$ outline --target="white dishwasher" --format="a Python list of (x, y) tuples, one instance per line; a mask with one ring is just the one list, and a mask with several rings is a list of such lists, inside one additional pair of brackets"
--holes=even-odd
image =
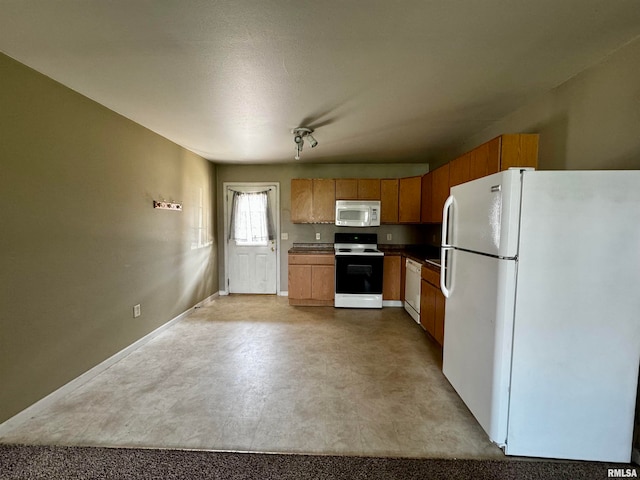
[(421, 284), (421, 264), (408, 258), (407, 257), (406, 262), (405, 297), (404, 308), (419, 325), (420, 323), (420, 306)]

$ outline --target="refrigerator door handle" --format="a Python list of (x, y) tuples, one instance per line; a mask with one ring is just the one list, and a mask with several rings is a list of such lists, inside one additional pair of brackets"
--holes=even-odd
[(449, 214), (452, 208), (453, 203), (454, 199), (453, 196), (449, 196), (445, 202), (443, 209), (442, 235), (442, 247), (448, 247), (452, 245), (449, 243), (448, 232), (448, 224)]
[(452, 210), (454, 200), (453, 196), (449, 196), (445, 202), (443, 209), (442, 236), (441, 258), (440, 281), (441, 290), (446, 299), (451, 295), (451, 288), (447, 286), (447, 252), (451, 247), (448, 236), (449, 231), (448, 227), (449, 221), (449, 215)]
[(447, 263), (447, 252), (451, 249), (448, 247), (441, 247), (441, 259), (440, 280), (440, 284), (441, 290), (445, 298), (449, 298), (452, 292), (452, 287), (447, 286), (447, 270), (448, 272)]

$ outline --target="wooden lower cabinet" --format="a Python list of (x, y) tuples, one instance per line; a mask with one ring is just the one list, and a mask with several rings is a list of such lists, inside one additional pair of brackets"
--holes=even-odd
[(288, 269), (288, 296), (290, 305), (329, 306), (334, 305), (335, 287), (335, 276), (334, 255), (324, 254), (315, 255), (299, 254), (290, 254)]
[(401, 269), (402, 259), (402, 255), (385, 255), (383, 263), (383, 301), (402, 301), (402, 293), (401, 288), (402, 284), (401, 280), (402, 268)]
[(443, 346), (444, 334), (445, 304), (445, 298), (440, 289), (439, 284), (439, 274), (433, 270), (423, 266), (422, 271), (420, 323), (423, 327), (436, 341), (439, 345)]
[(423, 328), (435, 338), (435, 299), (436, 295), (435, 288), (425, 280), (422, 280), (421, 285), (420, 308), (420, 322)]

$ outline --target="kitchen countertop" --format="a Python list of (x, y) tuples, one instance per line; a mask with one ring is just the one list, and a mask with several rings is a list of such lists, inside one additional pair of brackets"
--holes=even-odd
[(384, 255), (403, 255), (419, 263), (437, 271), (440, 271), (440, 248), (435, 246), (427, 245), (385, 245), (378, 244), (378, 248), (386, 254)]
[(294, 243), (292, 247), (288, 251), (289, 254), (334, 254), (334, 243)]
[[(403, 255), (416, 261), (424, 265), (433, 270), (440, 271), (440, 248), (429, 245), (414, 245), (392, 244), (378, 244), (378, 249), (385, 253), (385, 255)], [(333, 243), (294, 243), (292, 247), (288, 251), (289, 254), (334, 254), (334, 248)]]

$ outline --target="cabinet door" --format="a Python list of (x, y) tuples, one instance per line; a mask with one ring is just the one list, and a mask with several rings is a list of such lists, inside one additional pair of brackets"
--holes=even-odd
[(335, 267), (332, 265), (313, 265), (311, 272), (311, 298), (315, 300), (320, 300), (333, 301), (335, 294), (335, 286), (334, 282), (335, 272)]
[(288, 267), (288, 297), (295, 300), (302, 299), (310, 299), (312, 296), (312, 265), (294, 265), (290, 263)]
[(421, 223), (428, 223), (432, 222), (432, 176), (431, 172), (422, 176), (421, 195)]
[(354, 200), (358, 198), (358, 179), (335, 179), (335, 200)]
[(432, 173), (432, 213), (431, 218), (434, 223), (442, 223), (442, 211), (446, 200), (449, 195), (449, 165), (448, 163), (436, 169)]
[(538, 141), (539, 135), (535, 134), (505, 134), (500, 137), (500, 170), (505, 170), (511, 167), (532, 167), (537, 168), (538, 148)]
[(421, 189), (422, 179), (420, 175), (415, 177), (401, 178), (399, 181), (399, 223), (420, 223), (421, 215), (420, 209), (421, 207)]
[(435, 332), (433, 336), (440, 345), (443, 346), (444, 334), (445, 308), (445, 297), (439, 289), (435, 289), (435, 313), (434, 317), (435, 327)]
[(401, 301), (401, 265), (402, 257), (399, 255), (385, 255), (383, 263), (383, 300)]
[(381, 199), (381, 223), (387, 224), (392, 223), (398, 223), (398, 206), (399, 184), (399, 179), (383, 179), (380, 181)]
[(467, 153), (450, 162), (449, 183), (450, 187), (464, 183), (471, 179), (470, 175), (471, 157), (471, 153)]
[(331, 179), (313, 179), (313, 219), (314, 223), (335, 223), (335, 180)]
[(291, 179), (291, 223), (313, 223), (313, 181), (310, 179)]
[(358, 179), (357, 184), (357, 193), (358, 199), (365, 200), (381, 200), (381, 190), (380, 179)]
[(486, 155), (487, 169), (487, 175), (499, 172), (500, 170), (501, 141), (501, 137), (498, 137), (486, 143), (487, 147)]
[(489, 142), (481, 145), (470, 152), (470, 179), (472, 180), (484, 177), (489, 174)]
[(436, 293), (434, 288), (431, 284), (422, 279), (421, 284), (420, 311), (420, 322), (423, 327), (429, 334), (435, 338), (435, 323), (436, 301)]

